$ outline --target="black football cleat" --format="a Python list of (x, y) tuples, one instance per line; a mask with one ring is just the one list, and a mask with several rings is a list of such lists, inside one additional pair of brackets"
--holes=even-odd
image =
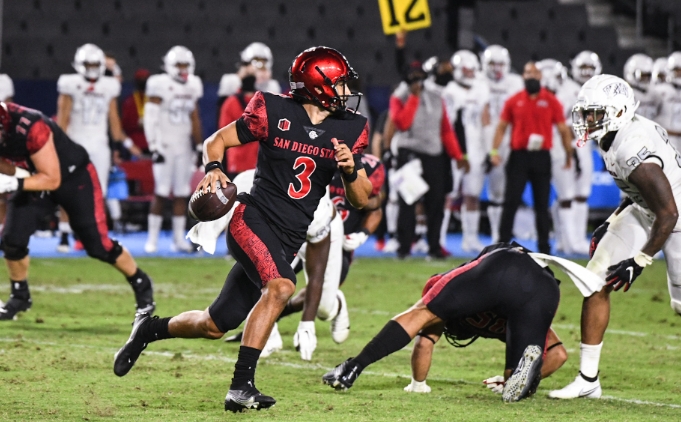
[(148, 344), (145, 340), (141, 338), (140, 327), (149, 322), (152, 318), (148, 313), (137, 313), (133, 322), (131, 335), (126, 343), (114, 356), (114, 373), (120, 377), (124, 376), (131, 370), (139, 356)]
[(136, 304), (136, 312), (140, 314), (145, 313), (149, 315), (153, 315), (155, 308), (155, 302), (153, 298), (153, 283), (149, 277), (144, 277), (147, 279), (140, 278), (135, 281), (132, 286), (135, 294)]
[(359, 365), (355, 363), (351, 357), (344, 362), (338, 365), (331, 371), (325, 374), (322, 379), (324, 383), (339, 391), (344, 391), (352, 387), (362, 370)]
[(502, 398), (504, 402), (516, 402), (525, 398), (529, 397), (535, 393), (541, 380), (541, 370), (543, 363), (543, 349), (539, 346), (535, 345), (531, 345), (526, 347), (525, 351), (512, 375), (508, 379), (505, 384), (502, 394)]
[(27, 311), (31, 308), (32, 304), (32, 300), (29, 298), (24, 300), (19, 298), (10, 297), (9, 301), (3, 305), (0, 309), (0, 320), (16, 320), (18, 312)]
[(225, 400), (225, 411), (230, 411), (234, 413), (249, 409), (253, 409), (258, 410), (271, 408), (276, 404), (276, 400), (272, 397), (261, 394), (257, 388), (249, 381), (249, 385), (246, 389), (238, 390), (234, 390), (230, 389), (227, 394)]

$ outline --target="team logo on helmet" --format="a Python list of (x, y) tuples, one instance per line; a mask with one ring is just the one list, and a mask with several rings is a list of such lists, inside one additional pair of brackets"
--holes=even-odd
[(619, 95), (629, 96), (629, 88), (625, 84), (621, 83), (612, 83), (607, 85), (603, 88), (604, 93), (610, 97), (613, 97)]
[(290, 127), (291, 122), (287, 119), (283, 118), (285, 119), (280, 119), (278, 122), (278, 128), (282, 131), (287, 131), (291, 128)]

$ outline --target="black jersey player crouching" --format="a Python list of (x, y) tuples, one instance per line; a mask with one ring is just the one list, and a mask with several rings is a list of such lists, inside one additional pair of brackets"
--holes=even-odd
[(11, 284), (10, 300), (0, 310), (0, 320), (14, 320), (18, 312), (29, 310), (32, 305), (27, 279), (30, 261), (28, 245), (30, 237), (37, 228), (40, 220), (58, 205), (62, 207), (71, 219), (73, 231), (79, 236), (88, 255), (113, 266), (127, 278), (135, 293), (137, 312), (153, 313), (155, 308), (152, 281), (137, 265), (130, 253), (119, 243), (109, 238), (106, 222), (105, 204), (97, 173), (84, 148), (73, 141), (50, 119), (38, 111), (13, 104), (0, 103), (0, 193), (13, 192), (7, 204), (7, 214), (0, 247), (3, 251)]
[(122, 377), (130, 370), (144, 348), (152, 341), (175, 337), (219, 339), (226, 332), (236, 328), (249, 316), (244, 331), (232, 381), (225, 402), (225, 410), (236, 411), (249, 408), (261, 409), (273, 406), (276, 400), (260, 393), (254, 383), (256, 365), (274, 324), (295, 290), (296, 277), (290, 264), (306, 238), (307, 229), (319, 202), (337, 170), (342, 172), (347, 199), (354, 207), (363, 208), (367, 203), (372, 186), (358, 156), (367, 145), (368, 127), (366, 118), (344, 108), (350, 94), (345, 82), (358, 76), (341, 53), (331, 48), (315, 47), (304, 51), (295, 58), (289, 71), (292, 97), (258, 92), (250, 102), (241, 118), (218, 131), (204, 142), (204, 157), (207, 173), (196, 189), (213, 190), (219, 184), (226, 186), (228, 180), (219, 163), (226, 149), (250, 142), (260, 142), (253, 188), (248, 194), (241, 193), (228, 228), (228, 247), (237, 262), (229, 273), (220, 294), (206, 310), (186, 312), (172, 318), (152, 319), (142, 313), (136, 318), (130, 338), (116, 355), (114, 365), (115, 374)]
[[(560, 297), (558, 283), (548, 267), (542, 267), (529, 255), (527, 250), (516, 244), (499, 243), (485, 248), (477, 258), (448, 272), (431, 277), (426, 284), (422, 298), (408, 310), (389, 321), (378, 335), (372, 339), (356, 357), (347, 360), (323, 376), (323, 382), (338, 390), (349, 389), (367, 366), (408, 345), (415, 336), (419, 336), (412, 355), (412, 384), (405, 391), (428, 392), (425, 381), (430, 365), (434, 343), (444, 334), (449, 337), (468, 338), (475, 335), (488, 337), (505, 332), (506, 350), (505, 383), (502, 394), (504, 402), (518, 401), (534, 393), (542, 377), (548, 376), (564, 363), (567, 354), (550, 328)], [(549, 355), (544, 351), (551, 348)]]

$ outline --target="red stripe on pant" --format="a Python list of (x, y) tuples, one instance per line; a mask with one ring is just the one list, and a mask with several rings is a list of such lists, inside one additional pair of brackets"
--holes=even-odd
[[(479, 258), (465, 265), (442, 275), (434, 282), (431, 281), (438, 275), (431, 278), (424, 289), (422, 300), (426, 305), (436, 297), (441, 291), (453, 278), (470, 270), (476, 267), (487, 254), (485, 254)], [(426, 291), (429, 283), (432, 287)]]
[(235, 210), (231, 221), (229, 227), (230, 232), (232, 236), (254, 265), (261, 279), (263, 287), (270, 281), (278, 278), (282, 278), (274, 261), (267, 247), (262, 241), (248, 226), (244, 220), (243, 216), (246, 204), (239, 204)]
[(112, 241), (108, 236), (108, 231), (104, 200), (102, 190), (96, 170), (93, 164), (89, 163), (87, 167), (93, 187), (93, 191), (95, 218), (98, 233), (99, 233), (102, 245), (106, 251), (110, 251), (114, 246)]

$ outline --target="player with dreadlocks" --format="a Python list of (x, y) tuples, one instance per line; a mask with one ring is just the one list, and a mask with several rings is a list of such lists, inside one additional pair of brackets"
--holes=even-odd
[(390, 354), (403, 348), (416, 336), (417, 340), (412, 355), (412, 383), (404, 389), (409, 392), (430, 392), (425, 380), (429, 370), (434, 345), (443, 334), (455, 347), (467, 346), (478, 337), (496, 338), (506, 342), (506, 361), (504, 377), (493, 377), (485, 382), (491, 390), (502, 393), (504, 402), (518, 401), (534, 393), (541, 380), (560, 368), (567, 358), (566, 352), (557, 336), (550, 328), (560, 297), (558, 282), (546, 263), (556, 264), (577, 283), (594, 275), (576, 264), (547, 255), (532, 253), (516, 243), (497, 243), (484, 249), (479, 256), (465, 264), (442, 274), (433, 275), (425, 285), (421, 299), (413, 307), (390, 320), (378, 335), (366, 345), (359, 355), (342, 363), (322, 377), (324, 382), (338, 390), (349, 389), (367, 366)]

